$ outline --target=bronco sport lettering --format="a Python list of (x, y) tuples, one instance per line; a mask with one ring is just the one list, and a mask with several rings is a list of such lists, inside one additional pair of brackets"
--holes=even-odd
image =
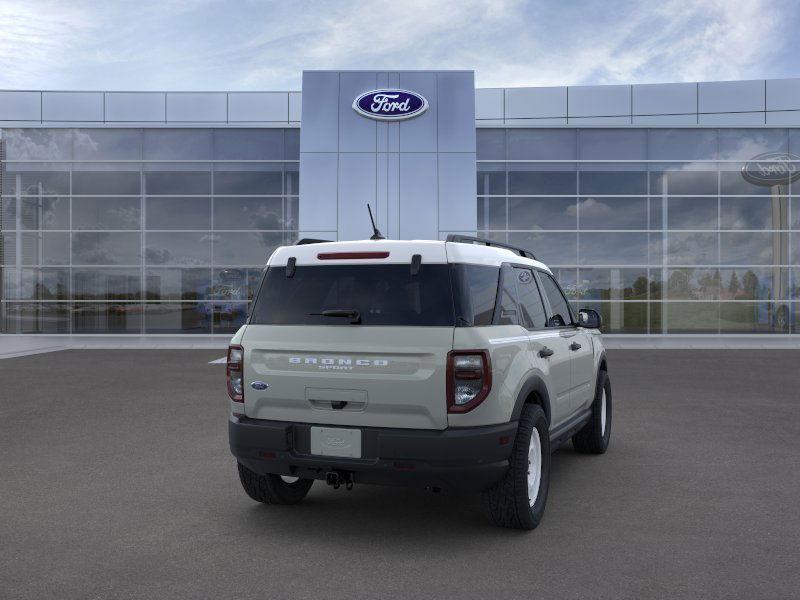
[(354, 364), (357, 366), (388, 366), (389, 362), (387, 360), (379, 359), (370, 360), (366, 359), (338, 358), (339, 359), (329, 358), (324, 358), (308, 357), (304, 358), (298, 357), (289, 357), (289, 364), (318, 364), (328, 366), (350, 366)]

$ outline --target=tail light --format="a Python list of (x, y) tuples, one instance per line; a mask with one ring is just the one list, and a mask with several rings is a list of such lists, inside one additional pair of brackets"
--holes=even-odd
[(244, 351), (242, 346), (238, 345), (230, 345), (228, 349), (226, 370), (228, 395), (234, 402), (244, 402), (243, 397), (243, 363)]
[(465, 413), (475, 408), (487, 397), (491, 388), (491, 364), (489, 355), (486, 350), (457, 350), (448, 353), (447, 374), (447, 404), (449, 413)]

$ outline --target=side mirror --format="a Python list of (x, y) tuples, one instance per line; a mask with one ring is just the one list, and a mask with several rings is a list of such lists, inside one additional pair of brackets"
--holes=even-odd
[(580, 309), (578, 312), (578, 326), (591, 329), (600, 329), (602, 326), (602, 319), (599, 313), (592, 309)]

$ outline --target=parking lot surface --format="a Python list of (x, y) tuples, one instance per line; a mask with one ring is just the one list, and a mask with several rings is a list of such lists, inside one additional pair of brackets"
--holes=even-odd
[(569, 445), (555, 453), (547, 511), (540, 527), (531, 533), (494, 528), (483, 515), (480, 498), (357, 485), (353, 491), (333, 490), (318, 481), (299, 507), (270, 507), (253, 503), (241, 489), (227, 445), (227, 401), (224, 389), (224, 366), (206, 363), (222, 355), (218, 350), (73, 350), (0, 360), (0, 598), (528, 598), (797, 598), (800, 574), (797, 543), (800, 538), (800, 350), (719, 351), (609, 351), (609, 365), (614, 393), (613, 433), (609, 452), (602, 456), (577, 455)]

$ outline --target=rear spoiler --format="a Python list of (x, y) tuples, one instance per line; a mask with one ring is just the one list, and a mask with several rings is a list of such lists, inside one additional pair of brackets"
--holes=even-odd
[[(418, 275), (421, 269), (421, 254), (415, 254), (412, 256), (411, 267), (411, 275), (414, 276)], [(290, 278), (293, 277), (296, 270), (296, 258), (293, 256), (287, 260), (286, 276)], [(327, 240), (311, 238), (302, 238), (294, 245), (305, 245), (332, 242), (331, 240)], [(326, 254), (318, 254), (318, 258), (323, 259), (333, 257)], [(388, 251), (385, 255), (388, 256)], [(365, 255), (363, 258), (367, 258)]]

